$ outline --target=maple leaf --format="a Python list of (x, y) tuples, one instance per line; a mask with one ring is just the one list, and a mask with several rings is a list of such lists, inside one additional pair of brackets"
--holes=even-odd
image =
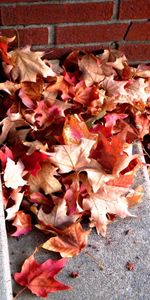
[(61, 173), (67, 173), (71, 171), (79, 171), (84, 170), (84, 167), (90, 162), (90, 158), (89, 160), (88, 157), (92, 148), (95, 143), (95, 141), (83, 138), (82, 137), (79, 144), (64, 145), (56, 146), (54, 148), (54, 153), (49, 153), (51, 162), (55, 164), (59, 169), (60, 174)]
[(26, 259), (23, 265), (20, 273), (15, 273), (14, 276), (15, 281), (22, 286), (26, 286), (27, 288), (31, 290), (32, 293), (40, 297), (42, 297), (46, 298), (49, 292), (50, 293), (55, 292), (61, 290), (66, 290), (70, 289), (70, 287), (63, 284), (55, 279), (55, 275), (59, 273), (64, 267), (67, 261), (65, 258), (55, 261), (54, 261), (50, 259), (46, 260), (44, 263), (40, 264), (35, 260), (34, 255), (31, 255), (30, 257)]
[(30, 110), (29, 112), (25, 110), (24, 112), (24, 116), (28, 122), (34, 125), (34, 128), (36, 128), (36, 130), (41, 128), (43, 129), (49, 126), (53, 122), (56, 117), (60, 115), (60, 112), (58, 107), (56, 106), (58, 105), (53, 105), (49, 107), (50, 106), (46, 104), (45, 101), (41, 100), (43, 101), (38, 102), (36, 108), (32, 109), (32, 113)]
[(85, 123), (79, 116), (75, 114), (76, 115), (70, 115), (66, 116), (62, 134), (65, 144), (69, 145), (70, 144), (77, 144), (80, 142), (81, 138), (84, 138), (93, 140), (97, 138), (97, 135), (92, 133), (88, 130), (88, 128)]
[(99, 134), (99, 139), (97, 145), (97, 146), (92, 152), (90, 156), (91, 157), (95, 159), (97, 159), (98, 163), (102, 166), (107, 173), (111, 173), (114, 174), (119, 175), (119, 173), (129, 165), (130, 161), (137, 157), (137, 155), (132, 155), (132, 149), (133, 145), (131, 143), (130, 145), (126, 143), (127, 129), (126, 131), (126, 127), (124, 130), (117, 134), (113, 136), (110, 140), (106, 138), (103, 134)]
[(5, 186), (9, 188), (16, 189), (19, 187), (23, 186), (27, 183), (26, 182), (22, 177), (24, 174), (24, 166), (20, 159), (15, 165), (15, 162), (13, 160), (8, 157), (7, 160), (6, 167), (4, 173), (4, 178)]
[[(59, 181), (53, 176), (57, 174), (56, 173), (57, 168), (51, 165), (50, 161), (45, 161), (41, 162), (41, 168), (38, 172), (36, 168), (36, 176), (34, 171), (34, 175), (30, 175), (28, 181), (30, 188), (31, 192), (39, 192), (41, 188), (46, 193), (44, 194), (49, 194), (60, 191), (61, 189), (61, 185)], [(36, 167), (37, 168), (38, 164)]]
[(140, 109), (140, 106), (137, 104), (141, 102), (142, 109), (143, 111), (143, 105), (145, 105), (146, 104), (148, 99), (150, 96), (150, 90), (146, 90), (149, 88), (149, 83), (144, 80), (144, 78), (138, 78), (137, 80), (133, 79), (130, 81), (128, 83), (126, 87), (127, 96), (126, 97), (127, 99), (131, 99), (130, 102), (131, 100), (133, 104), (138, 105), (138, 109)]
[(37, 77), (36, 82), (22, 82), (20, 91), (19, 92), (19, 96), (21, 99), (24, 105), (28, 107), (29, 108), (35, 108), (36, 104), (36, 102), (41, 100), (41, 96), (43, 91), (43, 79), (39, 77)]
[(89, 164), (88, 165), (84, 167), (84, 171), (86, 171), (88, 177), (89, 183), (90, 183), (92, 188), (94, 192), (97, 192), (100, 187), (106, 182), (113, 178), (114, 176), (105, 172), (101, 166), (96, 160), (92, 159), (91, 159)]
[(105, 186), (100, 189), (97, 193), (91, 193), (88, 197), (83, 199), (83, 209), (86, 210), (90, 210), (91, 214), (91, 219), (90, 217), (91, 222), (90, 227), (96, 227), (98, 235), (100, 232), (102, 236), (106, 236), (107, 225), (109, 222), (109, 218), (108, 220), (107, 214), (111, 214), (116, 215), (122, 218), (124, 218), (128, 216), (133, 216), (128, 210), (128, 201), (125, 197), (124, 194), (128, 192), (128, 188), (117, 187), (105, 185)]
[(82, 57), (82, 58), (78, 60), (78, 65), (81, 72), (83, 73), (81, 77), (85, 82), (86, 86), (90, 86), (94, 83), (96, 82), (98, 83), (102, 81), (105, 77), (105, 76), (101, 67), (100, 63), (99, 58), (98, 58), (91, 54), (87, 54)]
[(65, 114), (64, 111), (72, 107), (72, 104), (57, 99), (57, 93), (49, 92), (48, 90), (44, 90), (43, 94), (42, 94), (44, 98), (45, 103), (50, 107), (57, 108), (57, 110), (59, 113), (58, 115), (60, 116), (64, 116), (65, 118)]
[(15, 218), (16, 214), (18, 211), (23, 199), (24, 193), (22, 192), (20, 192), (20, 188), (16, 188), (18, 189), (13, 189), (10, 194), (8, 201), (8, 205), (10, 199), (14, 201), (13, 202), (14, 204), (10, 206), (10, 207), (6, 209), (7, 217), (6, 215), (6, 220), (11, 220)]
[(68, 100), (70, 98), (69, 93), (69, 85), (67, 81), (66, 81), (62, 75), (56, 77), (56, 82), (51, 85), (52, 84), (48, 84), (46, 88), (46, 92), (47, 91), (50, 93), (56, 93), (56, 96), (60, 91), (61, 93), (61, 98), (64, 100)]
[(43, 244), (42, 243), (42, 248), (46, 249), (47, 250), (58, 252), (60, 253), (62, 257), (72, 257), (79, 254), (85, 247), (87, 243), (88, 235), (90, 234), (90, 230), (86, 231), (84, 231), (80, 223), (75, 223), (63, 230), (59, 230), (56, 237), (53, 237), (48, 240)]
[(75, 214), (70, 216), (68, 215), (67, 214), (67, 208), (65, 199), (59, 199), (58, 203), (54, 206), (53, 210), (49, 213), (48, 214), (44, 212), (42, 208), (39, 209), (37, 216), (40, 221), (45, 225), (51, 225), (57, 228), (64, 228), (69, 225), (76, 221), (79, 218), (81, 209), (80, 210), (80, 211), (78, 210), (77, 209)]
[(111, 179), (112, 177), (111, 175), (107, 174), (106, 173), (95, 159), (88, 158), (91, 150), (96, 141), (83, 138), (81, 138), (80, 143), (76, 145), (77, 144), (65, 145), (55, 146), (54, 149), (54, 153), (49, 153), (51, 162), (55, 164), (59, 169), (59, 173), (67, 173), (71, 171), (74, 171), (78, 173), (85, 171), (87, 172), (88, 178), (94, 191), (96, 192), (100, 187), (103, 183)]
[(120, 175), (116, 177), (115, 175), (115, 178), (109, 180), (106, 184), (111, 185), (109, 186), (124, 187), (129, 187), (133, 184), (135, 173), (136, 173), (134, 169), (133, 171), (127, 173), (123, 175), (122, 174), (118, 174)]
[[(41, 153), (37, 151), (33, 152), (33, 153), (29, 155), (25, 154), (21, 157), (21, 159), (24, 165), (26, 170), (32, 175), (35, 176), (37, 173), (41, 168), (41, 162), (47, 159), (49, 157), (45, 154)], [(25, 142), (24, 144), (26, 144)]]
[(141, 110), (144, 110), (144, 108), (150, 95), (150, 91), (147, 91), (149, 84), (142, 78), (134, 79), (126, 81), (120, 81), (114, 80), (114, 76), (113, 75), (109, 77), (108, 77), (102, 82), (101, 87), (106, 90), (106, 94), (108, 97), (106, 101), (107, 110), (111, 110), (115, 108), (117, 104), (129, 103), (130, 104), (136, 107)]
[(125, 87), (128, 82), (129, 81), (124, 81), (114, 80), (114, 75), (112, 75), (110, 76), (105, 78), (101, 84), (101, 87), (106, 91), (106, 95), (110, 97), (114, 96), (118, 96), (122, 97), (122, 96), (127, 94), (126, 89), (125, 91)]
[(12, 224), (12, 225), (16, 227), (16, 231), (12, 234), (10, 235), (16, 237), (27, 234), (29, 232), (32, 230), (31, 219), (30, 215), (25, 213), (22, 211), (18, 211), (16, 214), (15, 218)]
[(92, 101), (93, 100), (96, 98), (97, 94), (98, 94), (97, 89), (95, 86), (86, 86), (85, 82), (83, 81), (79, 81), (81, 82), (77, 83), (73, 90), (74, 94), (75, 94), (73, 98), (74, 101), (82, 104), (85, 106), (89, 106), (89, 105)]
[(37, 75), (39, 74), (43, 76), (44, 77), (52, 76), (52, 77), (56, 75), (49, 66), (46, 65), (44, 61), (41, 60), (41, 58), (44, 54), (44, 52), (34, 52), (30, 51), (30, 46), (27, 46), (21, 49), (17, 49), (9, 52), (9, 56), (11, 59), (13, 63), (13, 67), (11, 71), (11, 76), (14, 81), (18, 79), (19, 76), (20, 82), (27, 81), (37, 82), (36, 81)]
[(110, 131), (113, 133), (112, 131), (114, 126), (116, 125), (117, 120), (124, 119), (128, 117), (128, 115), (126, 114), (112, 113), (108, 113), (110, 114), (106, 114), (104, 117), (104, 118), (106, 122), (105, 121), (105, 126), (110, 128)]

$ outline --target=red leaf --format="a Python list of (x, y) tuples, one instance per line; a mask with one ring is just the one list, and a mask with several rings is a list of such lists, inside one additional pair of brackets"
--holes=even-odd
[(14, 274), (14, 278), (19, 285), (28, 287), (28, 289), (30, 289), (32, 293), (37, 295), (37, 296), (46, 298), (49, 292), (50, 293), (55, 292), (61, 290), (66, 290), (70, 289), (70, 287), (60, 282), (55, 279), (55, 275), (59, 273), (64, 267), (67, 261), (66, 259), (62, 259), (55, 261), (49, 259), (43, 263), (41, 264), (40, 264), (34, 259), (34, 255), (31, 255), (30, 257), (26, 259), (23, 265), (20, 273), (16, 273)]
[(4, 36), (0, 36), (0, 50), (3, 61), (8, 64), (12, 61), (11, 60), (7, 52), (8, 46), (8, 44), (14, 41), (15, 40), (15, 36), (11, 37), (13, 38), (8, 38)]
[(5, 169), (7, 160), (7, 158), (11, 158), (9, 159), (13, 160), (13, 154), (11, 150), (6, 146), (3, 146), (0, 151), (0, 159), (2, 164), (2, 168)]
[(32, 230), (31, 219), (30, 215), (28, 214), (26, 214), (22, 211), (18, 211), (16, 214), (16, 216), (12, 224), (14, 226), (17, 228), (15, 232), (12, 234), (10, 235), (16, 237), (17, 237), (21, 235), (25, 235), (26, 234)]
[(21, 159), (24, 165), (26, 170), (30, 172), (34, 177), (41, 168), (41, 162), (47, 159), (49, 157), (45, 154), (41, 153), (37, 151), (36, 151), (30, 155), (26, 155), (25, 153), (25, 155), (21, 157)]

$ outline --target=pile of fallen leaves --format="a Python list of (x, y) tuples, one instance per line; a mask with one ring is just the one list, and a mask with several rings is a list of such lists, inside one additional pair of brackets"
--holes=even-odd
[(32, 52), (29, 47), (8, 51), (8, 43), (15, 39), (0, 36), (1, 69), (0, 98), (0, 144), (1, 176), (3, 195), (3, 203), (6, 215), (6, 221), (9, 234), (14, 237), (18, 237), (31, 231), (34, 226), (44, 233), (51, 233), (49, 240), (45, 234), (45, 242), (39, 247), (52, 251), (59, 252), (63, 258), (55, 261), (49, 259), (40, 265), (36, 260), (34, 252), (24, 263), (21, 272), (14, 275), (16, 282), (27, 287), (37, 296), (46, 297), (49, 292), (68, 289), (69, 287), (57, 281), (54, 277), (64, 266), (66, 262), (66, 258), (78, 255), (86, 245), (91, 229), (84, 230), (82, 226), (84, 218), (88, 219), (89, 228), (96, 227), (97, 233), (105, 237), (107, 226), (119, 217), (123, 218), (131, 216), (130, 208), (141, 201), (143, 193), (141, 186), (131, 189), (135, 176), (142, 164), (138, 154), (133, 154), (133, 145), (138, 140), (142, 141), (143, 137), (149, 133), (150, 83), (150, 66), (140, 65), (136, 68), (130, 67), (126, 58), (122, 53), (116, 50), (105, 50), (100, 56), (80, 51), (71, 52), (64, 61), (40, 59), (44, 56), (44, 52)]

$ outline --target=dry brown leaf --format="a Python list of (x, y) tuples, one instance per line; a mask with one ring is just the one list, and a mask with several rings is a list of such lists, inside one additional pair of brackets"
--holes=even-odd
[(80, 223), (75, 223), (63, 230), (59, 230), (57, 237), (53, 237), (46, 241), (41, 247), (47, 250), (58, 252), (60, 253), (62, 257), (72, 257), (79, 254), (85, 247), (86, 246), (88, 237), (90, 233), (90, 230), (86, 231), (84, 231)]
[(61, 185), (59, 181), (53, 176), (57, 174), (56, 173), (57, 168), (53, 167), (49, 161), (45, 161), (41, 163), (41, 170), (38, 171), (36, 175), (37, 176), (30, 175), (28, 182), (29, 182), (30, 190), (32, 193), (35, 192), (39, 192), (41, 188), (45, 193), (45, 194), (49, 194), (60, 191), (61, 189)]
[(44, 77), (53, 76), (51, 77), (55, 76), (55, 74), (50, 67), (46, 65), (44, 61), (41, 60), (41, 58), (44, 54), (44, 52), (33, 52), (30, 50), (30, 46), (27, 46), (22, 49), (16, 49), (10, 52), (9, 51), (9, 56), (13, 62), (13, 67), (11, 71), (11, 75), (13, 80), (16, 81), (19, 77), (20, 81), (20, 82), (29, 81), (36, 82), (37, 75), (39, 74), (43, 76)]

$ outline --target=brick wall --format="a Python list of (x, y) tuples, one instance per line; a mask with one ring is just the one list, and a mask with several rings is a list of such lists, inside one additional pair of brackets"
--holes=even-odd
[(110, 47), (118, 48), (124, 51), (130, 62), (135, 64), (141, 62), (150, 62), (150, 0), (120, 0), (86, 1), (76, 0), (72, 1), (68, 0), (53, 1), (27, 0), (8, 0), (4, 1), (0, 0), (0, 33), (9, 36), (16, 34), (17, 38), (14, 46), (23, 46), (27, 44), (33, 44), (32, 49), (36, 50), (43, 49), (48, 53), (49, 58), (54, 58), (62, 55), (74, 49), (86, 49), (92, 51)]

